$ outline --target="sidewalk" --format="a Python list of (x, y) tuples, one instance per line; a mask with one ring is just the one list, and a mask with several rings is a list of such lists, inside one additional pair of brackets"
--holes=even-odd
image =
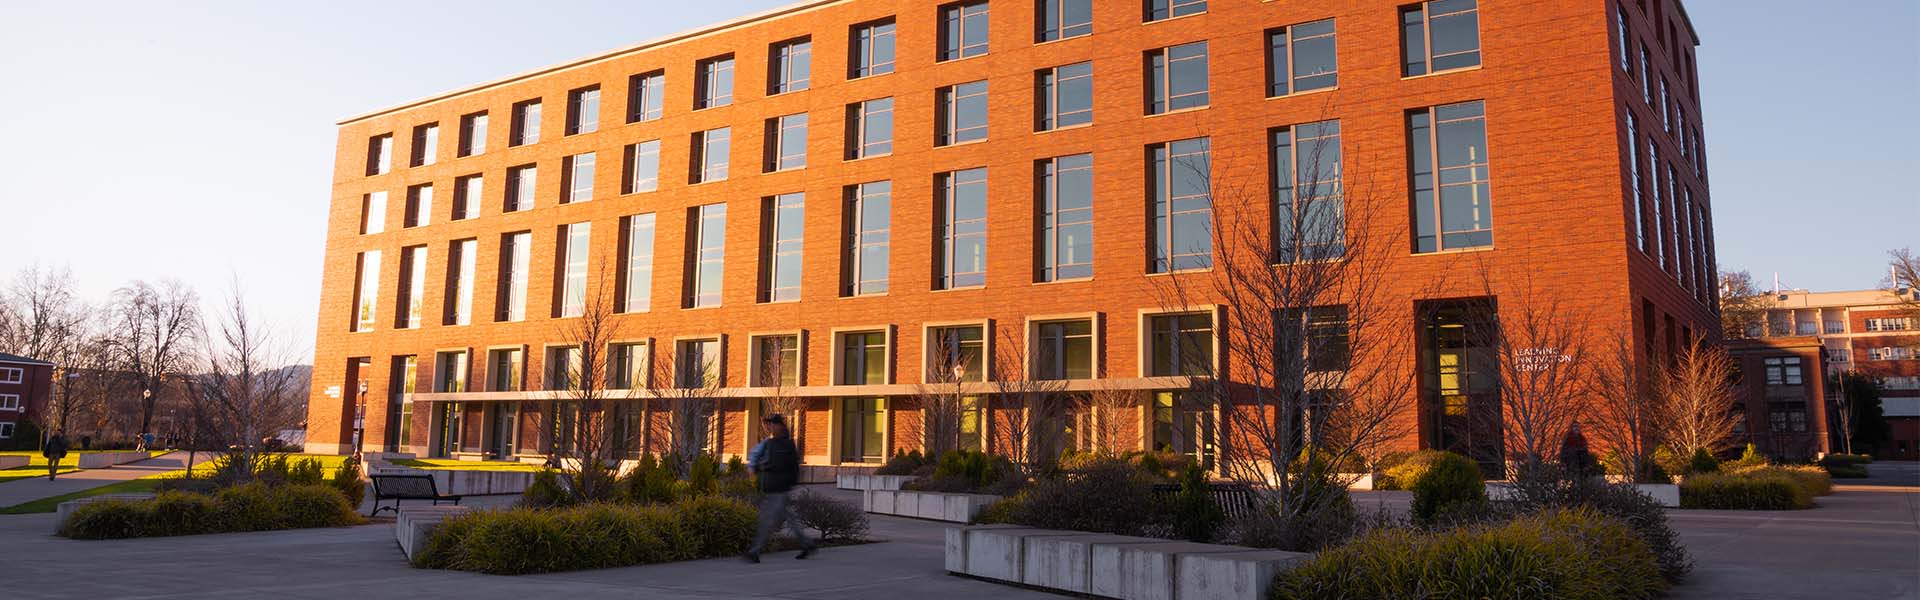
[[(50, 482), (43, 476), (0, 483), (0, 509), (44, 498), (63, 495), (113, 483), (184, 469), (187, 454), (183, 452), (174, 452), (149, 459), (102, 469), (88, 469), (59, 475), (55, 481)], [(78, 460), (71, 454), (62, 464), (72, 464)], [(212, 455), (208, 453), (200, 453), (203, 462)]]

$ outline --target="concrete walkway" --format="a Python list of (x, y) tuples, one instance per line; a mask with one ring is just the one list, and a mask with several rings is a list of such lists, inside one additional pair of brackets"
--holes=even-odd
[[(49, 481), (44, 477), (26, 478), (0, 483), (0, 509), (44, 498), (63, 495), (113, 483), (185, 469), (186, 452), (173, 452), (144, 460), (102, 469), (88, 469), (58, 475), (55, 481)], [(199, 453), (197, 462), (204, 462), (212, 457), (212, 453)], [(78, 460), (72, 454), (62, 463), (71, 465)]]

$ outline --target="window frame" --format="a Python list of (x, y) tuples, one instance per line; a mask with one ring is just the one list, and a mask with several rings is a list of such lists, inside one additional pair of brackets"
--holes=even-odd
[[(1313, 92), (1338, 89), (1338, 47), (1336, 18), (1328, 18), (1274, 28), (1265, 31), (1266, 55), (1267, 98), (1278, 98)], [(1332, 60), (1333, 70), (1306, 75), (1295, 72), (1300, 57), (1299, 46), (1326, 39)], [(1301, 37), (1296, 35), (1296, 30), (1303, 27), (1316, 26), (1326, 23), (1326, 32)], [(1301, 80), (1330, 77), (1329, 82), (1302, 89)], [(1276, 47), (1276, 37), (1284, 44)]]
[[(760, 244), (761, 266), (759, 294), (759, 303), (796, 302), (800, 300), (804, 285), (805, 192), (791, 192), (762, 198), (761, 240)], [(779, 287), (782, 272), (790, 267), (794, 270), (797, 280), (792, 287)], [(781, 233), (790, 218), (796, 220), (799, 228), (793, 238), (781, 238)]]
[[(767, 95), (772, 96), (810, 89), (811, 73), (811, 36), (800, 36), (771, 44), (769, 48), (769, 70)], [(795, 68), (805, 72), (801, 77), (794, 78)]]
[[(650, 311), (654, 279), (655, 261), (657, 257), (657, 213), (647, 212), (623, 216), (621, 220), (621, 272), (619, 312), (625, 314), (645, 313)], [(639, 238), (644, 230), (644, 244)]]
[[(1342, 122), (1338, 118), (1273, 128), (1268, 135), (1270, 187), (1273, 192), (1270, 208), (1275, 216), (1271, 238), (1274, 242), (1272, 259), (1279, 265), (1337, 259), (1345, 255), (1346, 227), (1344, 197), (1344, 155)], [(1302, 148), (1308, 143), (1313, 143), (1318, 157), (1331, 142), (1334, 162), (1330, 180), (1319, 162), (1308, 164)], [(1331, 221), (1321, 225), (1312, 214), (1322, 202), (1331, 204)], [(1284, 166), (1280, 161), (1283, 146), (1288, 160)], [(1316, 169), (1317, 176), (1304, 173), (1310, 166)], [(1315, 229), (1304, 234), (1300, 231), (1304, 226)], [(1304, 128), (1308, 137), (1302, 137)]]
[[(1037, 228), (1036, 282), (1059, 282), (1091, 279), (1094, 275), (1094, 238), (1096, 227), (1094, 216), (1094, 189), (1092, 182), (1094, 167), (1093, 153), (1085, 153), (1052, 157), (1036, 161), (1038, 193), (1037, 214), (1039, 221)], [(1060, 208), (1062, 197), (1060, 180), (1070, 172), (1085, 171), (1087, 195), (1085, 206), (1068, 209)], [(1064, 228), (1085, 227), (1085, 261), (1068, 263), (1061, 258), (1067, 245), (1062, 241)], [(1083, 219), (1067, 221), (1061, 215), (1068, 212), (1085, 214)], [(1062, 161), (1067, 159), (1084, 160), (1084, 165), (1061, 166)], [(1061, 274), (1067, 268), (1073, 268), (1073, 274)]]
[[(791, 114), (770, 117), (766, 122), (765, 141), (763, 151), (763, 173), (774, 173), (792, 170), (804, 169), (807, 165), (807, 139), (810, 125), (809, 112), (800, 112)], [(787, 154), (787, 143), (798, 141), (798, 154)], [(797, 118), (797, 126), (789, 121)], [(797, 130), (797, 140), (792, 137)]]
[[(1419, 192), (1424, 188), (1419, 187), (1422, 165), (1410, 155), (1409, 185), (1414, 229), (1412, 250), (1414, 254), (1435, 254), (1497, 247), (1495, 236), (1494, 201), (1491, 191), (1491, 140), (1484, 100), (1469, 100), (1460, 102), (1422, 107), (1406, 111), (1410, 153), (1414, 151), (1416, 137), (1420, 128), (1416, 123), (1416, 117), (1426, 117), (1426, 151), (1430, 160), (1425, 175), (1431, 181), (1433, 237), (1433, 249), (1421, 249)], [(1448, 230), (1445, 221), (1444, 188), (1459, 186), (1483, 186), (1486, 191), (1484, 227), (1468, 230)], [(1481, 137), (1486, 155), (1475, 162), (1452, 166), (1442, 166), (1440, 149), (1443, 145), (1440, 132), (1444, 124), (1479, 120)], [(1443, 183), (1442, 170), (1484, 171), (1484, 178)], [(1443, 109), (1454, 109), (1477, 104), (1476, 114), (1442, 120), (1439, 113)], [(1446, 242), (1449, 235), (1484, 235), (1485, 243), (1474, 243), (1470, 240), (1456, 247)]]
[[(1144, 0), (1142, 8), (1142, 23), (1150, 23), (1164, 21), (1194, 15), (1204, 14), (1208, 11), (1207, 0)], [(1157, 12), (1164, 12), (1164, 15), (1156, 15)]]
[(695, 65), (695, 93), (693, 99), (693, 110), (697, 111), (726, 106), (733, 104), (735, 87), (737, 83), (735, 70), (737, 66), (734, 56), (731, 52), (698, 60)]
[[(1043, 132), (1087, 126), (1093, 124), (1093, 76), (1092, 61), (1083, 61), (1036, 70), (1036, 115), (1035, 132)], [(1077, 87), (1084, 86), (1086, 99), (1086, 107), (1062, 111), (1062, 100), (1069, 85)], [(1062, 69), (1084, 68), (1085, 74), (1062, 75)], [(1085, 119), (1072, 123), (1062, 123), (1071, 115), (1078, 120), (1083, 114)]]
[(516, 103), (512, 106), (508, 148), (534, 144), (540, 142), (541, 99), (536, 98)]
[[(564, 179), (560, 204), (571, 204), (591, 201), (593, 197), (595, 173), (597, 169), (596, 152), (585, 152), (563, 157), (563, 167), (562, 172)], [(585, 173), (581, 172), (584, 167)]]
[[(856, 102), (848, 105), (848, 126), (845, 160), (851, 161), (892, 155), (893, 151), (893, 143), (894, 135), (897, 131), (894, 120), (895, 98), (890, 96)], [(886, 140), (869, 140), (869, 136), (874, 135), (875, 125), (884, 117), (887, 136)], [(885, 107), (877, 107), (880, 102), (885, 102)]]
[[(893, 73), (897, 64), (898, 51), (897, 25), (893, 16), (882, 19), (856, 24), (850, 27), (849, 44), (849, 80), (858, 79)], [(879, 40), (886, 39), (887, 56), (885, 61), (878, 61)]]
[(456, 158), (461, 158), (483, 154), (485, 150), (488, 127), (488, 111), (481, 111), (461, 116), (461, 129)]
[[(935, 264), (938, 269), (934, 290), (952, 290), (985, 287), (987, 282), (987, 253), (989, 199), (989, 168), (984, 166), (945, 172), (936, 174), (936, 238), (938, 242)], [(962, 220), (958, 218), (963, 186), (978, 186), (979, 217)], [(959, 271), (960, 246), (964, 243), (978, 244), (978, 270)]]
[[(937, 106), (935, 147), (941, 147), (957, 145), (988, 140), (989, 133), (989, 80), (979, 80), (942, 87), (937, 92), (939, 102)], [(964, 124), (959, 121), (963, 113), (962, 107), (977, 99), (979, 103), (979, 124)], [(972, 86), (978, 86), (977, 91), (973, 91)]]
[[(1087, 36), (1093, 33), (1093, 17), (1092, 0), (1037, 0), (1035, 4), (1036, 15), (1035, 22), (1035, 43), (1039, 44)], [(1069, 23), (1070, 5), (1078, 5), (1087, 18), (1084, 22)], [(1048, 29), (1049, 18), (1053, 19), (1054, 29)]]
[[(623, 175), (622, 179), (623, 195), (651, 192), (659, 190), (662, 139), (650, 139), (627, 145), (623, 152)], [(652, 160), (643, 160), (650, 156)], [(650, 164), (650, 168), (642, 168)]]
[[(1211, 104), (1210, 49), (1209, 39), (1150, 49), (1145, 52), (1145, 62), (1148, 81), (1145, 114), (1152, 116), (1209, 108)], [(1173, 90), (1178, 63), (1188, 63), (1198, 60), (1202, 86), (1199, 91), (1177, 94)], [(1195, 56), (1177, 57), (1173, 56), (1176, 50), (1189, 49), (1198, 46), (1199, 54)]]
[(692, 156), (689, 162), (691, 170), (688, 184), (692, 185), (727, 180), (730, 174), (731, 126), (723, 126), (693, 133), (691, 142)]
[[(688, 267), (682, 309), (719, 307), (723, 304), (727, 207), (725, 201), (688, 207), (688, 222), (686, 259)], [(719, 239), (709, 239), (707, 228), (708, 219), (718, 219)], [(710, 274), (713, 278), (711, 293), (704, 292)], [(712, 265), (713, 273), (707, 273), (708, 265)]]
[[(880, 180), (846, 186), (843, 190), (842, 211), (841, 261), (842, 267), (840, 297), (852, 297), (888, 294), (890, 287), (891, 248), (892, 180)], [(886, 222), (877, 228), (866, 222), (867, 203), (879, 198), (886, 202)], [(862, 279), (863, 272), (872, 264), (867, 251), (878, 248), (880, 279)], [(876, 187), (884, 187), (879, 191), (868, 191)]]
[(592, 133), (598, 130), (600, 111), (600, 89), (598, 85), (593, 85), (568, 91), (567, 121), (563, 136), (568, 136)]
[(627, 124), (659, 120), (664, 114), (665, 70), (659, 69), (629, 76), (629, 92)]
[[(1148, 273), (1158, 274), (1210, 270), (1213, 266), (1213, 203), (1211, 197), (1211, 146), (1209, 137), (1197, 137), (1158, 143), (1147, 146), (1148, 183), (1150, 188), (1146, 196), (1153, 229), (1148, 232), (1152, 243), (1148, 258)], [(1178, 195), (1172, 187), (1175, 180), (1173, 170), (1180, 157), (1200, 155), (1206, 166), (1207, 190), (1202, 194)], [(1181, 215), (1203, 214), (1201, 223), (1206, 230), (1204, 259), (1203, 264), (1193, 257), (1203, 256), (1198, 252), (1178, 252), (1175, 238), (1179, 228), (1176, 222)], [(1200, 151), (1176, 154), (1175, 145), (1198, 141)], [(1204, 198), (1204, 207), (1177, 209), (1181, 202), (1192, 202)], [(1189, 261), (1185, 267), (1178, 263), (1183, 257)]]
[[(966, 0), (943, 5), (938, 8), (939, 19), (936, 40), (936, 63), (953, 61), (987, 55), (990, 51), (991, 25), (990, 3), (986, 0)], [(985, 33), (977, 44), (968, 44), (967, 39), (975, 28), (985, 29)]]
[[(1484, 40), (1481, 34), (1477, 0), (1426, 0), (1412, 4), (1401, 6), (1398, 12), (1399, 20), (1401, 55), (1401, 78), (1421, 77), (1480, 68), (1484, 63)], [(1430, 6), (1439, 2), (1453, 2), (1472, 3), (1473, 7), (1442, 14), (1442, 18), (1471, 13), (1474, 21), (1474, 46), (1472, 50), (1435, 55), (1433, 51), (1433, 12)], [(1409, 39), (1414, 23), (1410, 22), (1409, 15), (1419, 14), (1420, 52), (1419, 73), (1413, 72), (1415, 63), (1410, 61), (1414, 50), (1413, 40)], [(1473, 64), (1437, 69), (1432, 66), (1437, 59), (1474, 54)]]

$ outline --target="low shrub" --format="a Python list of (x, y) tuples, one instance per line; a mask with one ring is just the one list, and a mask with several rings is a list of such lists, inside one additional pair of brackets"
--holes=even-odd
[(1503, 523), (1426, 532), (1401, 528), (1376, 530), (1345, 545), (1320, 553), (1303, 565), (1276, 578), (1268, 597), (1298, 599), (1395, 598), (1546, 598), (1586, 600), (1655, 598), (1665, 587), (1652, 554), (1627, 526), (1590, 510), (1559, 510), (1522, 517)]
[(1864, 478), (1869, 476), (1869, 472), (1864, 465), (1872, 463), (1872, 459), (1869, 455), (1857, 454), (1832, 454), (1821, 459), (1817, 464), (1828, 472), (1834, 478)]
[(1447, 452), (1432, 462), (1428, 469), (1411, 482), (1412, 497), (1411, 514), (1415, 520), (1421, 522), (1434, 522), (1454, 519), (1463, 513), (1473, 513), (1483, 509), (1487, 501), (1483, 476), (1477, 464), (1463, 456)]
[(1720, 470), (1719, 461), (1704, 447), (1695, 449), (1688, 463), (1687, 473), (1691, 474), (1714, 473)]
[(754, 529), (754, 512), (741, 502), (705, 496), (671, 506), (592, 503), (546, 510), (516, 509), (471, 512), (448, 519), (435, 528), (413, 560), (414, 566), (508, 575), (616, 567), (723, 556), (742, 550), (750, 540)]
[(1834, 478), (1866, 478), (1870, 476), (1869, 471), (1862, 465), (1834, 465), (1824, 467), (1830, 476)]
[(651, 455), (642, 455), (636, 466), (620, 482), (621, 495), (626, 501), (640, 503), (670, 503), (675, 499), (674, 486), (677, 479), (670, 465), (663, 464)]
[(543, 469), (535, 474), (529, 486), (522, 492), (520, 505), (532, 508), (552, 508), (570, 506), (575, 503), (574, 494), (563, 485), (560, 472), (552, 469)]
[(977, 451), (963, 450), (953, 450), (942, 455), (934, 465), (930, 475), (907, 483), (903, 488), (918, 491), (957, 493), (987, 493), (1002, 495), (1011, 493), (1023, 485), (1024, 481), (1018, 469), (1005, 457)]
[(1626, 460), (1618, 451), (1609, 450), (1601, 460), (1606, 475), (1629, 478), (1636, 483), (1672, 483), (1672, 476), (1651, 456), (1642, 457), (1640, 468), (1636, 470), (1627, 468)]
[(680, 534), (685, 537), (689, 558), (708, 558), (731, 555), (745, 550), (752, 540), (757, 520), (757, 510), (741, 502), (713, 496), (705, 496), (683, 500), (672, 505), (673, 513), (678, 522)]
[(804, 526), (818, 531), (823, 541), (860, 540), (867, 536), (869, 524), (862, 507), (853, 503), (834, 499), (803, 489), (790, 495), (792, 516)]
[(690, 491), (697, 495), (710, 495), (718, 492), (718, 483), (721, 472), (721, 465), (709, 454), (700, 454), (691, 460), (686, 479)]
[[(1300, 552), (1315, 552), (1344, 543), (1370, 524), (1360, 518), (1348, 493), (1328, 479), (1322, 486), (1299, 485), (1297, 477), (1296, 484), (1290, 491), (1291, 500), (1284, 500), (1278, 505), (1264, 505), (1231, 519), (1221, 531), (1221, 543), (1250, 547)], [(1373, 521), (1385, 521), (1389, 518), (1384, 513), (1374, 516)]]
[(1837, 464), (1859, 465), (1870, 464), (1875, 462), (1871, 455), (1863, 454), (1851, 454), (1837, 453), (1828, 455), (1820, 461), (1822, 465)]
[(925, 458), (917, 448), (908, 453), (897, 450), (887, 461), (884, 465), (875, 470), (874, 475), (912, 475), (927, 462)]
[(1190, 466), (1182, 478), (1181, 489), (1172, 502), (1171, 513), (1173, 529), (1176, 536), (1189, 541), (1204, 543), (1211, 542), (1225, 520), (1225, 514), (1214, 500), (1206, 473), (1197, 466)]
[(1123, 462), (1110, 460), (1091, 464), (1070, 475), (1043, 479), (1013, 496), (991, 503), (976, 520), (983, 523), (1011, 523), (1046, 529), (1057, 529), (1129, 535), (1164, 535), (1169, 531), (1167, 511), (1151, 490), (1154, 482), (1150, 476)]
[(1690, 476), (1680, 484), (1682, 508), (1697, 509), (1751, 510), (1789, 510), (1811, 508), (1813, 495), (1790, 476), (1784, 474), (1764, 471), (1741, 473), (1709, 473)]
[(143, 507), (146, 501), (104, 500), (90, 503), (78, 508), (58, 528), (57, 535), (74, 539), (115, 539), (144, 537), (147, 525), (151, 520), (149, 516), (150, 510)]
[(1615, 484), (1586, 477), (1576, 477), (1564, 470), (1557, 470), (1540, 479), (1514, 481), (1510, 498), (1498, 504), (1497, 515), (1516, 516), (1557, 509), (1585, 508), (1618, 520), (1632, 528), (1654, 555), (1662, 576), (1672, 583), (1678, 583), (1691, 571), (1692, 562), (1668, 520), (1665, 508), (1630, 484)]
[(224, 488), (213, 495), (174, 491), (161, 492), (151, 501), (101, 501), (82, 506), (61, 525), (58, 535), (78, 539), (110, 539), (343, 526), (366, 522), (338, 491), (328, 486), (314, 485), (268, 486), (262, 482)]
[(1832, 493), (1832, 476), (1823, 469), (1816, 466), (1799, 465), (1797, 466), (1775, 466), (1748, 472), (1769, 473), (1778, 473), (1791, 479), (1801, 488), (1812, 496), (1826, 496)]
[(1387, 490), (1402, 490), (1411, 489), (1412, 483), (1431, 468), (1434, 463), (1447, 453), (1439, 450), (1422, 450), (1414, 453), (1394, 453), (1383, 456), (1377, 466), (1382, 475), (1375, 483), (1376, 489)]
[(475, 511), (452, 516), (444, 520), (434, 528), (420, 549), (416, 551), (411, 560), (413, 565), (424, 568), (452, 569), (463, 555), (463, 546), (473, 530), (494, 513), (486, 511)]
[(319, 461), (312, 458), (304, 458), (292, 464), (288, 472), (286, 482), (292, 484), (315, 485), (324, 483), (325, 473)]

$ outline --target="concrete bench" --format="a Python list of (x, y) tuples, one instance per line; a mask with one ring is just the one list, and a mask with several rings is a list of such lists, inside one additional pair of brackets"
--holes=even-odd
[(1016, 525), (982, 525), (947, 529), (945, 543), (945, 567), (950, 572), (1078, 594), (1135, 600), (1261, 600), (1274, 576), (1309, 560), (1310, 554), (1126, 536), (1029, 528)]
[(22, 455), (0, 455), (0, 469), (10, 469), (24, 467), (31, 463), (31, 457)]
[(889, 490), (866, 490), (864, 494), (864, 511), (870, 513), (960, 523), (970, 523), (985, 506), (1000, 498), (994, 495)]
[(409, 561), (413, 560), (415, 556), (426, 544), (428, 537), (440, 523), (450, 518), (467, 513), (471, 509), (463, 506), (411, 506), (398, 510), (395, 526), (396, 540)]
[(106, 501), (135, 501), (152, 500), (156, 494), (148, 493), (131, 493), (129, 494), (106, 494), (75, 499), (58, 504), (56, 508), (56, 518), (54, 522), (56, 530), (68, 520), (76, 510), (83, 506), (94, 503)]
[(906, 475), (876, 475), (854, 474), (841, 474), (836, 477), (836, 489), (861, 491), (872, 490), (900, 490), (904, 484), (915, 479), (915, 477)]
[(145, 452), (98, 452), (96, 453), (82, 453), (76, 454), (78, 467), (82, 469), (89, 469), (106, 468), (116, 465), (145, 460), (151, 456)]

